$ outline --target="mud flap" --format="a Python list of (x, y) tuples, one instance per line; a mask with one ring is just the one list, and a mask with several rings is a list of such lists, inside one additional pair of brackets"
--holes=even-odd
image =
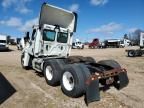
[(99, 101), (100, 99), (100, 95), (99, 84), (99, 80), (93, 80), (90, 84), (86, 85), (86, 91), (85, 98), (85, 102), (87, 105), (91, 102), (95, 101)]
[(125, 72), (123, 72), (119, 74), (118, 77), (118, 81), (119, 83), (114, 84), (115, 88), (119, 90), (127, 86), (129, 82), (127, 75), (127, 73)]

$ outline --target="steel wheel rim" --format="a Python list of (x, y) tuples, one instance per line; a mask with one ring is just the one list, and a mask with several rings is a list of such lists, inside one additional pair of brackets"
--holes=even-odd
[(48, 80), (52, 80), (53, 76), (53, 71), (51, 67), (52, 66), (47, 66), (46, 69), (46, 76)]
[(66, 71), (63, 75), (62, 80), (64, 86), (66, 90), (71, 91), (74, 89), (74, 80), (73, 76), (70, 72)]
[(129, 54), (129, 56), (133, 56), (134, 54), (134, 52), (130, 51)]

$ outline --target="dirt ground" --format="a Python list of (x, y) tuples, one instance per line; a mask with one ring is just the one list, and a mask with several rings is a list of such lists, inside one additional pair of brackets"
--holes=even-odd
[[(13, 49), (9, 52), (0, 52), (0, 71), (6, 78), (16, 90), (16, 91), (13, 95), (3, 102), (0, 106), (0, 108), (63, 108), (68, 108), (66, 107), (73, 108), (85, 108), (87, 107), (84, 101), (84, 97), (78, 98), (70, 98), (65, 95), (61, 92), (61, 90), (60, 86), (56, 87), (52, 87), (46, 84), (44, 77), (33, 70), (23, 70), (21, 66), (20, 59), (21, 51), (18, 51), (15, 46), (11, 46), (10, 49)], [(107, 59), (114, 59), (118, 61), (122, 66), (122, 67), (126, 68), (128, 72), (128, 76), (130, 81), (128, 86), (125, 88), (119, 91), (112, 87), (111, 89), (106, 92), (101, 92), (101, 101), (91, 103), (88, 107), (91, 108), (144, 108), (144, 57), (129, 58), (126, 56), (125, 49), (127, 48), (122, 48), (100, 49), (89, 49), (85, 48), (84, 50), (78, 50), (76, 49), (72, 50), (71, 56), (72, 55), (76, 55), (89, 56), (93, 57), (97, 61)]]

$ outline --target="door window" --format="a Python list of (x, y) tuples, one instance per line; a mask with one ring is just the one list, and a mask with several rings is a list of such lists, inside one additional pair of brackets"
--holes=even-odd
[(55, 40), (55, 36), (56, 32), (51, 30), (44, 30), (43, 33), (43, 40), (46, 41), (54, 41)]
[(0, 40), (0, 43), (6, 43), (6, 40)]
[(62, 43), (67, 43), (68, 37), (68, 33), (58, 32), (57, 38), (57, 42)]

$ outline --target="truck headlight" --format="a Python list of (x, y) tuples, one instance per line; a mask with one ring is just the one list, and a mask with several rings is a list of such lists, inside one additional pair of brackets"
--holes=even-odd
[(10, 46), (6, 45), (4, 46), (8, 48)]

